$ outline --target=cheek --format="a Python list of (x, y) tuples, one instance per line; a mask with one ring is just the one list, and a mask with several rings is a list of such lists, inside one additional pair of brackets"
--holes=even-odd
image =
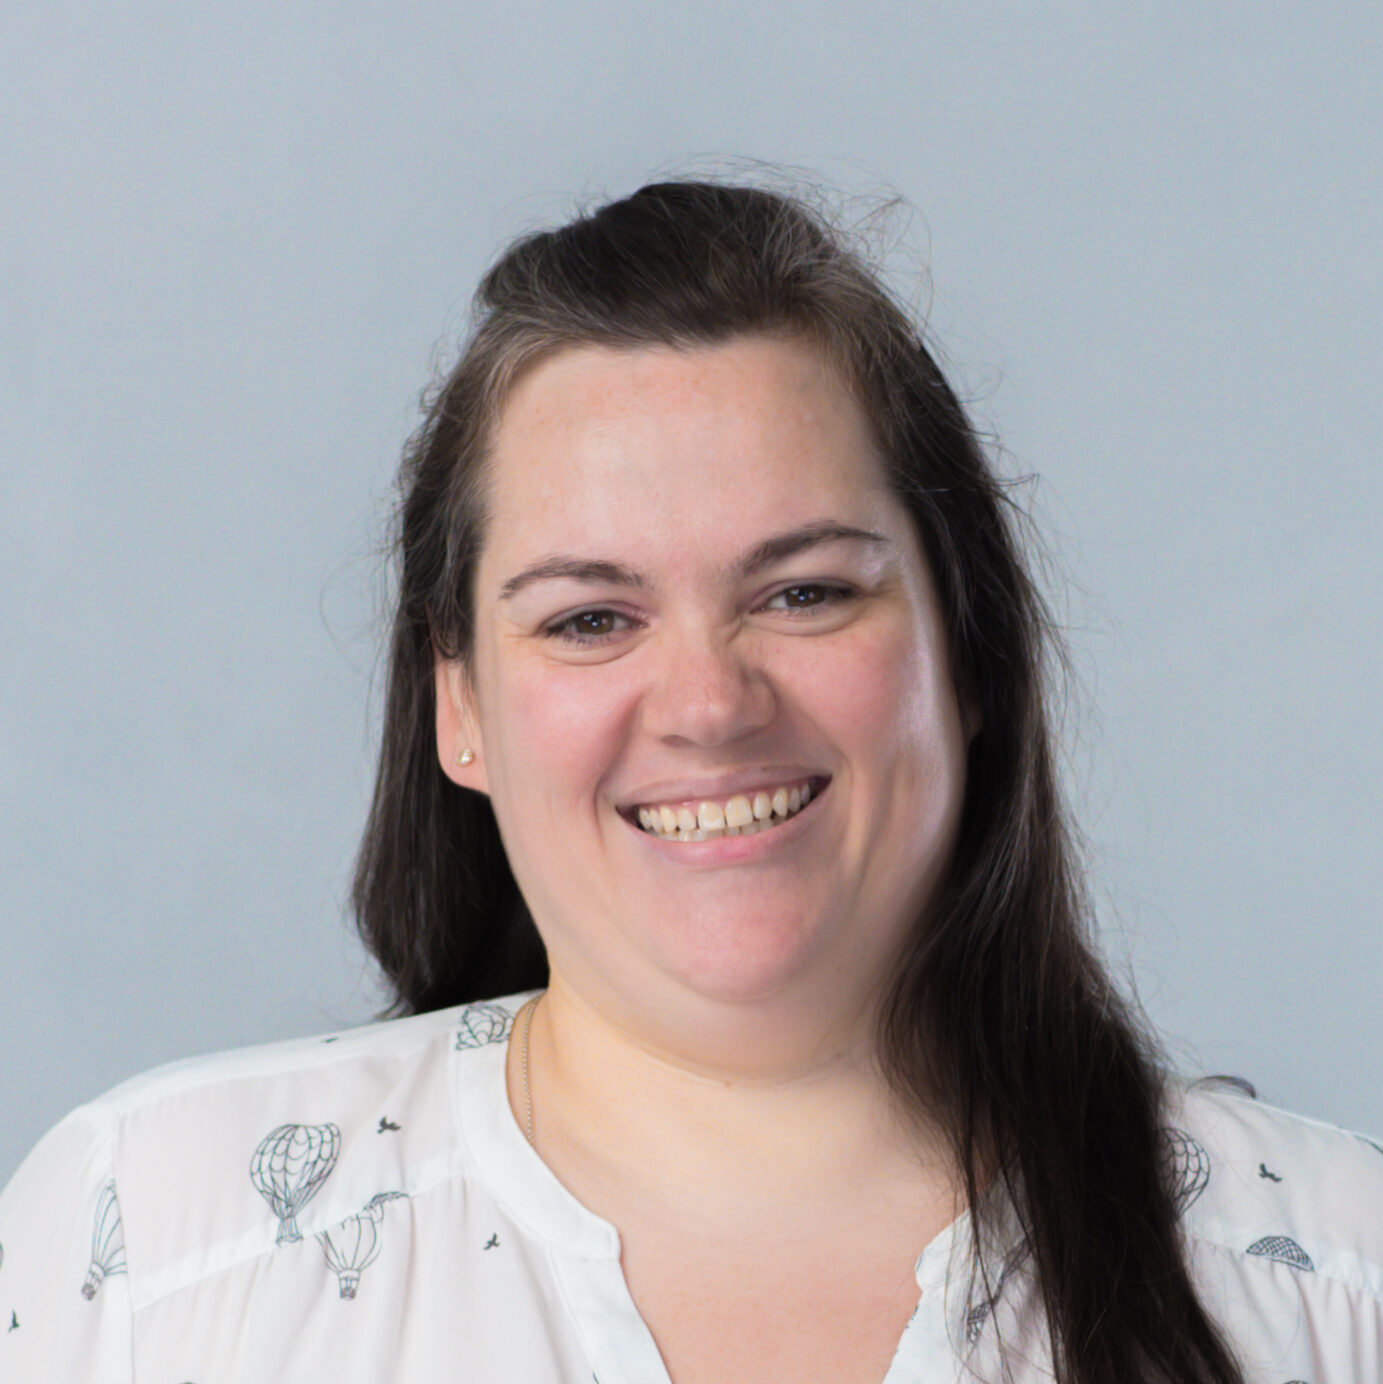
[(830, 658), (812, 658), (811, 651), (797, 675), (798, 686), (813, 685), (813, 712), (847, 745), (867, 754), (876, 754), (894, 768), (937, 745), (945, 732), (937, 717), (944, 715), (945, 673), (927, 655), (926, 646), (893, 622), (881, 622), (852, 632), (832, 649)]
[(926, 632), (902, 621), (876, 624), (853, 635), (842, 659), (829, 662), (831, 676), (819, 676), (818, 715), (847, 758), (852, 809), (847, 829), (847, 852), (870, 860), (870, 889), (898, 896), (916, 886), (930, 890), (947, 854), (959, 816), (965, 788), (965, 743), (946, 661)]
[(582, 801), (593, 802), (592, 792), (613, 762), (628, 717), (627, 698), (616, 679), (600, 677), (600, 668), (536, 666), (516, 669), (496, 687), (500, 712), (495, 719), (502, 739), (492, 762), (492, 792), (498, 800), (522, 801), (530, 808), (556, 807), (566, 814)]

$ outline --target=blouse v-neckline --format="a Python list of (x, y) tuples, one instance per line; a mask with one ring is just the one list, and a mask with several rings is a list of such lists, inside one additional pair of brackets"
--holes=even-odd
[[(596, 1380), (618, 1380), (625, 1384), (673, 1384), (652, 1335), (632, 1297), (621, 1263), (621, 1241), (617, 1229), (578, 1200), (527, 1141), (510, 1105), (507, 1086), (507, 1043), (498, 1043), (468, 1054), (453, 1083), (454, 1111), (459, 1135), (483, 1184), (531, 1238), (543, 1244), (592, 1364)], [(956, 1347), (965, 1338), (965, 1272), (971, 1248), (972, 1218), (968, 1208), (943, 1228), (918, 1254), (913, 1270), (920, 1296), (880, 1384), (937, 1384), (955, 1379), (962, 1362)]]

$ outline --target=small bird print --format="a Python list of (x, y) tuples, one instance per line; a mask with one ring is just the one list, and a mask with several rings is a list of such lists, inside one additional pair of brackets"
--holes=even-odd
[(484, 1246), (484, 1250), (489, 1250), (499, 1246), (498, 1234), (492, 1234), (489, 1240)]
[(1265, 1164), (1260, 1162), (1258, 1175), (1262, 1179), (1270, 1180), (1276, 1183), (1280, 1183), (1283, 1180), (1281, 1176), (1274, 1173), (1267, 1169)]
[(399, 1124), (389, 1120), (387, 1116), (381, 1116), (379, 1122), (377, 1133), (394, 1132), (398, 1131), (402, 1128)]
[(8, 1328), (8, 1332), (13, 1332), (19, 1328), (19, 1324), (16, 1312), (12, 1310), (12, 1315), (11, 1322)]

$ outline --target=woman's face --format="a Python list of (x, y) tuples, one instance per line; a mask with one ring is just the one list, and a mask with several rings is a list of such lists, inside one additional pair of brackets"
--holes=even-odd
[[(439, 757), (454, 780), (489, 793), (514, 872), (547, 946), (553, 970), (594, 1002), (671, 1013), (680, 1005), (865, 1006), (945, 870), (962, 804), (967, 727), (950, 672), (938, 598), (908, 515), (889, 491), (864, 412), (808, 343), (750, 336), (707, 349), (568, 349), (536, 367), (515, 387), (494, 436), (485, 545), (478, 564), (473, 679), (469, 690), (455, 665), (438, 665)], [(747, 832), (716, 831), (717, 813), (740, 822), (747, 808), (755, 823)], [(462, 769), (455, 754), (468, 744), (478, 757)]]

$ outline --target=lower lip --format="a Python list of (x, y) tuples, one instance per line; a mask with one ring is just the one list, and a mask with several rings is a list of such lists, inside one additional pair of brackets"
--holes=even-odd
[(828, 789), (822, 789), (798, 812), (770, 829), (745, 836), (722, 836), (700, 841), (680, 842), (667, 840), (624, 819), (625, 823), (651, 849), (664, 859), (692, 867), (709, 867), (755, 861), (793, 843), (814, 820), (817, 805), (825, 796)]

